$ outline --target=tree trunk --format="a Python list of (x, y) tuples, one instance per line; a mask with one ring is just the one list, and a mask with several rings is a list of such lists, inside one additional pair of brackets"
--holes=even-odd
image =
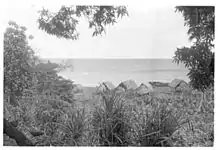
[(34, 146), (34, 144), (28, 139), (26, 137), (23, 133), (19, 131), (14, 127), (5, 119), (4, 120), (4, 133), (11, 138), (13, 138), (16, 142), (18, 145), (19, 146)]

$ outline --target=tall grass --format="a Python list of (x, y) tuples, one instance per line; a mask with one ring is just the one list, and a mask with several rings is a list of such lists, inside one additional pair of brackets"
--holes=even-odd
[(168, 141), (169, 138), (172, 134), (174, 132), (178, 129), (178, 122), (176, 116), (174, 116), (172, 111), (169, 107), (169, 106), (164, 103), (161, 103), (160, 99), (152, 98), (150, 103), (147, 104), (147, 106), (145, 102), (141, 105), (139, 105), (133, 109), (133, 120), (133, 124), (134, 134), (136, 142), (135, 141), (136, 145), (143, 146), (170, 146), (169, 139)]
[(127, 115), (125, 105), (123, 100), (121, 96), (119, 96), (114, 92), (107, 91), (107, 92), (102, 93), (102, 103), (99, 108), (98, 106), (93, 113), (92, 124), (95, 132), (98, 137), (98, 142), (100, 146), (127, 146), (130, 144), (130, 140), (128, 136), (128, 132), (129, 133), (131, 129), (129, 116)]
[(47, 145), (60, 146), (213, 146), (214, 136), (214, 99), (213, 94), (202, 95), (203, 97), (193, 94), (181, 95), (175, 94), (163, 96), (159, 95), (154, 95), (136, 96), (133, 92), (125, 93), (117, 93), (113, 91), (107, 91), (98, 96), (93, 97), (93, 102), (96, 102), (96, 106), (90, 111), (84, 111), (88, 108), (81, 109), (75, 105), (70, 105), (62, 102), (62, 100), (57, 99), (53, 99), (50, 97), (35, 97), (35, 102), (31, 102), (28, 106), (26, 101), (19, 101), (22, 103), (19, 109), (6, 104), (4, 106), (4, 112), (9, 120), (21, 120), (26, 124), (30, 123), (44, 132), (44, 135), (38, 138), (38, 145), (47, 146)]
[(64, 125), (64, 131), (65, 135), (64, 138), (63, 138), (66, 144), (66, 145), (71, 146), (80, 146), (84, 144), (81, 142), (83, 137), (84, 137), (87, 122), (86, 121), (85, 110), (83, 109), (79, 109), (81, 110), (76, 110), (69, 113), (69, 117), (67, 121)]

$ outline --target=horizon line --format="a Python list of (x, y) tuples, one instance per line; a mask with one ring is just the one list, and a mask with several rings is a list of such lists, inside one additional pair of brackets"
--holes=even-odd
[(172, 58), (49, 58), (43, 57), (45, 58), (39, 58), (42, 59), (174, 59)]

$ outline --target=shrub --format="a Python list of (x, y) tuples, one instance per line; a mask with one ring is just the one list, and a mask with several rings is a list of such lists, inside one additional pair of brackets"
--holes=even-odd
[(76, 110), (69, 113), (67, 122), (63, 124), (62, 125), (64, 133), (65, 134), (63, 138), (64, 142), (69, 146), (79, 146), (83, 144), (82, 142), (82, 138), (86, 135), (84, 135), (86, 127), (87, 122), (86, 121), (85, 110), (83, 109), (78, 109), (80, 110)]
[(145, 146), (170, 146), (170, 145), (167, 139), (171, 136), (173, 132), (177, 130), (178, 124), (177, 119), (176, 117), (172, 115), (172, 111), (173, 110), (169, 109), (168, 105), (161, 103), (156, 98), (152, 99), (152, 100), (154, 104), (146, 105), (145, 105), (141, 107), (136, 107), (134, 110), (134, 131), (134, 136), (136, 136), (136, 145)]
[(127, 115), (125, 106), (123, 101), (122, 98), (115, 93), (110, 91), (109, 91), (102, 93), (102, 101), (103, 103), (98, 107), (96, 109), (93, 114), (92, 124), (95, 132), (98, 137), (99, 145), (104, 146), (127, 146), (130, 144), (130, 140), (128, 136), (129, 131), (130, 132), (131, 128), (129, 124), (129, 116)]

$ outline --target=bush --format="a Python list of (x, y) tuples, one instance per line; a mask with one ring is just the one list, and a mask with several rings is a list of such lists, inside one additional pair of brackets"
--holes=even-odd
[(92, 124), (95, 132), (98, 137), (99, 145), (102, 146), (128, 146), (131, 142), (128, 136), (129, 131), (130, 132), (131, 128), (129, 124), (129, 117), (126, 112), (127, 111), (123, 101), (120, 97), (115, 94), (115, 93), (108, 91), (109, 92), (102, 93), (102, 102), (101, 106), (97, 107), (93, 114)]
[(134, 135), (136, 138), (136, 144), (140, 145), (141, 146), (170, 146), (170, 144), (168, 140), (167, 139), (177, 130), (178, 126), (178, 121), (175, 115), (174, 117), (172, 111), (168, 106), (168, 105), (162, 103), (157, 99), (155, 98), (151, 101), (155, 104), (141, 106), (134, 109), (134, 130)]
[(80, 110), (76, 110), (69, 113), (67, 122), (62, 126), (65, 134), (63, 138), (63, 139), (68, 146), (78, 146), (83, 145), (82, 138), (84, 138), (85, 135), (85, 131), (87, 122), (86, 121), (85, 111), (84, 109)]

